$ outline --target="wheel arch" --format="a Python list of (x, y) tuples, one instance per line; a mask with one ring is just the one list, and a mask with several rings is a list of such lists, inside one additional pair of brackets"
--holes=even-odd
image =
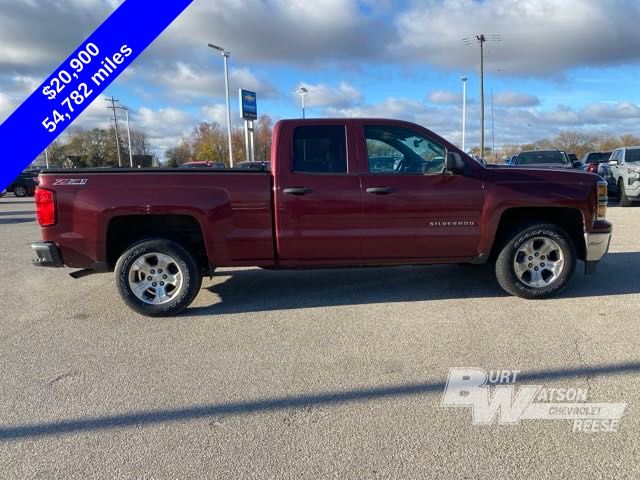
[(548, 223), (556, 225), (564, 229), (573, 241), (578, 259), (585, 260), (586, 256), (586, 248), (584, 236), (585, 230), (585, 223), (583, 213), (578, 208), (560, 207), (515, 207), (504, 210), (499, 221), (490, 255), (490, 260), (495, 260), (503, 245), (521, 228), (534, 223)]
[(194, 256), (203, 273), (211, 269), (204, 233), (201, 224), (194, 216), (186, 215), (122, 215), (111, 218), (106, 226), (105, 245), (105, 256), (109, 270), (113, 270), (120, 255), (132, 244), (150, 238), (163, 238), (175, 241), (191, 252)]

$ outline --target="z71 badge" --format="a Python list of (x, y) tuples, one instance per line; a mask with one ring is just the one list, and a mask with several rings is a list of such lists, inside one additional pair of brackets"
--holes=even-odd
[(55, 180), (53, 185), (85, 185), (89, 179), (85, 178), (74, 178), (72, 179), (57, 179)]

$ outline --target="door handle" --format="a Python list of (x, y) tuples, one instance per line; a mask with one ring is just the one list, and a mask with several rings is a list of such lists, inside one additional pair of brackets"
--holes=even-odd
[(393, 189), (390, 187), (371, 187), (366, 189), (366, 192), (370, 194), (381, 195), (385, 195), (389, 194), (393, 192)]
[(304, 187), (289, 187), (291, 188), (287, 188), (283, 189), (283, 193), (291, 195), (301, 196), (312, 192), (312, 190), (308, 188)]

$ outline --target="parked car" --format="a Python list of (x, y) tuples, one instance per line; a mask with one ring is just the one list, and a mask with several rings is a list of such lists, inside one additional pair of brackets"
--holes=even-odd
[(537, 150), (533, 151), (525, 151), (518, 154), (511, 164), (513, 166), (533, 168), (563, 168), (570, 169), (574, 168), (568, 156), (565, 152), (558, 150)]
[[(117, 289), (125, 303), (139, 313), (151, 316), (174, 315), (186, 308), (198, 294), (203, 276), (211, 275), (216, 267), (257, 266), (273, 269), (449, 263), (493, 263), (499, 285), (508, 293), (528, 299), (548, 298), (559, 293), (567, 284), (580, 260), (585, 261), (585, 272), (591, 274), (608, 249), (613, 225), (606, 220), (607, 188), (596, 175), (572, 170), (531, 169), (481, 165), (449, 142), (429, 130), (407, 122), (377, 119), (283, 120), (274, 126), (271, 171), (182, 169), (144, 169), (129, 171), (74, 170), (44, 172), (36, 194), (37, 214), (43, 240), (32, 244), (38, 266), (82, 268), (73, 277), (114, 270)], [(381, 150), (398, 159), (383, 170), (372, 171)]]
[(617, 189), (619, 201), (619, 205), (624, 207), (629, 206), (635, 201), (640, 201), (640, 147), (625, 147), (614, 150), (608, 165), (612, 183), (617, 185)]
[(604, 178), (608, 175), (608, 162), (613, 152), (587, 152), (583, 157), (581, 161), (581, 168), (589, 172), (598, 174)]
[(41, 170), (32, 169), (24, 171), (6, 187), (6, 192), (12, 192), (17, 197), (33, 196), (38, 182), (38, 176)]
[(189, 162), (179, 165), (178, 168), (187, 169), (207, 168), (216, 169), (225, 169), (226, 165), (222, 162), (198, 161), (194, 162)]
[(271, 167), (269, 162), (254, 161), (246, 161), (240, 162), (234, 168), (242, 169), (255, 170), (262, 171), (267, 170)]

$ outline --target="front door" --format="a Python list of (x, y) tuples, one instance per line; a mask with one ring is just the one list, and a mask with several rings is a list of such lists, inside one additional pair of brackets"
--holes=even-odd
[(362, 175), (363, 201), (363, 258), (384, 260), (389, 262), (446, 258), (467, 258), (477, 255), (480, 233), (480, 224), (483, 200), (482, 180), (463, 175), (453, 175), (445, 171), (446, 148), (430, 138), (426, 133), (403, 126), (379, 124), (364, 126), (362, 130), (361, 149), (366, 158), (363, 164), (368, 164), (368, 172)]

